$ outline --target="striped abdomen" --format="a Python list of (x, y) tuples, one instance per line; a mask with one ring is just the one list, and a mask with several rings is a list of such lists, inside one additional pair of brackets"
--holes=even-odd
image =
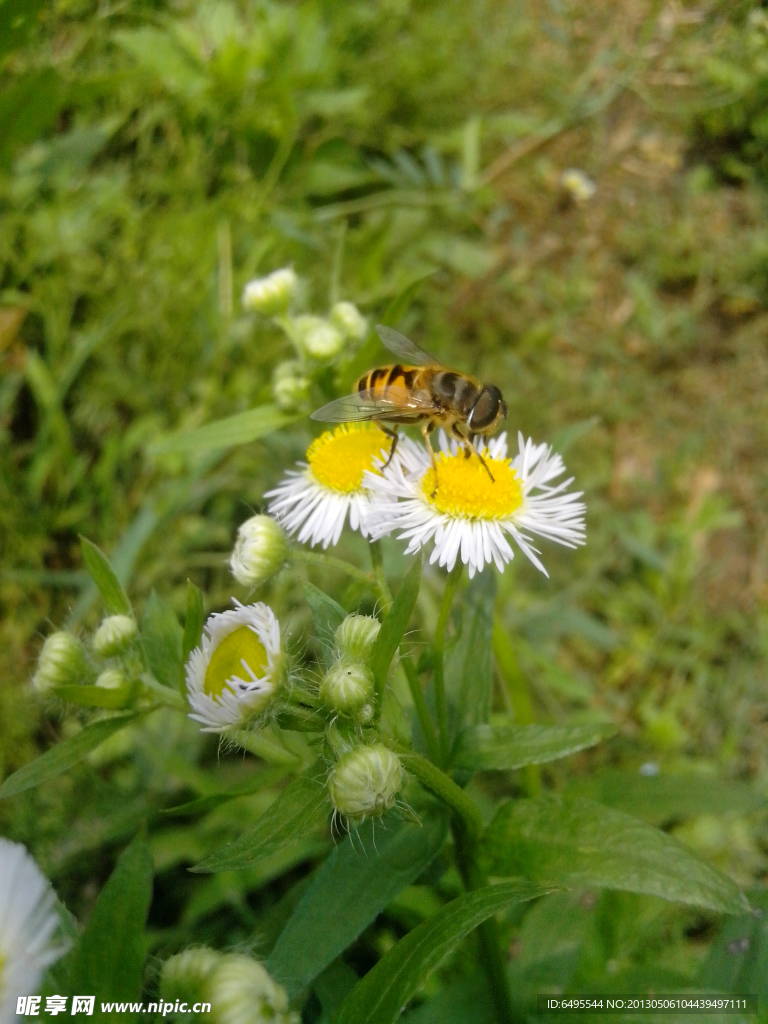
[(354, 389), (359, 392), (369, 391), (383, 395), (388, 387), (395, 387), (403, 389), (411, 393), (419, 377), (423, 372), (421, 368), (396, 364), (388, 366), (375, 368), (359, 378)]

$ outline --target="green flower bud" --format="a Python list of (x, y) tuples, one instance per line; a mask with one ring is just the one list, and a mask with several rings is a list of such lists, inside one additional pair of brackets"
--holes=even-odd
[(37, 669), (32, 681), (34, 688), (41, 692), (46, 692), (61, 686), (80, 683), (87, 670), (85, 656), (82, 646), (74, 635), (60, 630), (47, 638), (40, 653)]
[(374, 694), (374, 682), (373, 673), (363, 664), (345, 659), (341, 659), (333, 664), (324, 677), (320, 689), (320, 695), (325, 705), (340, 714), (362, 716), (362, 721), (369, 721), (372, 716), (373, 709), (371, 704)]
[(399, 756), (380, 743), (370, 745), (361, 745), (340, 757), (328, 779), (328, 789), (330, 798), (337, 812), (351, 819), (360, 821), (368, 817), (382, 815), (394, 805), (397, 794), (403, 785), (404, 775)]
[(282, 268), (264, 277), (255, 279), (247, 283), (243, 291), (242, 302), (243, 306), (246, 311), (259, 313), (265, 316), (273, 316), (285, 312), (290, 304), (296, 292), (298, 281), (297, 277), (292, 268)]
[(344, 337), (338, 329), (322, 317), (311, 315), (298, 316), (293, 322), (294, 334), (297, 343), (306, 354), (316, 360), (327, 360), (331, 359), (340, 353), (344, 345)]
[(299, 1016), (289, 1010), (289, 1001), (286, 991), (274, 981), (262, 964), (244, 955), (227, 955), (222, 957), (213, 974), (208, 988), (213, 1015), (217, 1024), (298, 1024)]
[(288, 545), (285, 532), (279, 524), (269, 516), (264, 514), (251, 517), (239, 527), (236, 543), (230, 559), (230, 565), (232, 573), (238, 582), (246, 586), (254, 587), (266, 583), (278, 572), (285, 562), (288, 554)]
[(309, 401), (310, 381), (301, 371), (301, 364), (295, 360), (289, 360), (278, 365), (274, 371), (272, 383), (273, 395), (276, 403), (281, 409), (290, 411), (304, 406)]
[(353, 660), (366, 661), (370, 659), (376, 639), (380, 629), (380, 623), (376, 618), (357, 614), (347, 615), (335, 632), (335, 639), (338, 649), (341, 654)]
[(330, 317), (332, 322), (347, 338), (357, 341), (364, 339), (368, 329), (368, 323), (365, 317), (360, 313), (355, 304), (348, 302), (338, 302), (331, 308)]
[(118, 689), (128, 685), (128, 680), (122, 671), (117, 668), (108, 668), (101, 672), (96, 680), (95, 685), (105, 689)]
[(209, 1001), (208, 986), (215, 970), (223, 959), (223, 955), (217, 951), (204, 947), (188, 949), (170, 958), (163, 966), (160, 983), (160, 994), (165, 1001), (173, 1002), (177, 999), (187, 1001)]
[(104, 619), (97, 630), (92, 639), (92, 647), (96, 655), (102, 658), (112, 657), (118, 655), (127, 648), (137, 633), (136, 623), (132, 617), (125, 615), (113, 615)]

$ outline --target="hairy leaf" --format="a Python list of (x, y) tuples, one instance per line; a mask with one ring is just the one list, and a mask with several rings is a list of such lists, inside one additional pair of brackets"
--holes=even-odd
[(346, 949), (402, 889), (416, 878), (441, 848), (446, 832), (445, 817), (433, 815), (425, 818), (423, 826), (410, 822), (374, 831), (374, 824), (368, 824), (339, 844), (314, 877), (282, 933), (268, 962), (269, 971), (288, 991), (290, 996), (297, 994)]
[(343, 607), (313, 584), (306, 582), (303, 587), (305, 598), (311, 609), (316, 630), (323, 649), (324, 660), (328, 665), (332, 660), (332, 654), (334, 642), (335, 632), (347, 614)]
[(514, 725), (505, 726), (477, 725), (462, 732), (456, 740), (452, 761), (454, 767), (475, 771), (480, 770), (515, 770), (530, 764), (539, 764), (555, 760), (596, 745), (616, 732), (616, 727), (603, 723), (566, 726)]
[(595, 886), (643, 893), (728, 913), (742, 913), (749, 907), (744, 897), (730, 879), (658, 829), (622, 813), (586, 800), (547, 795), (533, 799), (508, 802), (499, 810), (483, 835), (481, 848), (483, 869), (491, 876), (519, 876), (576, 886)]
[(143, 715), (143, 711), (116, 716), (91, 723), (74, 735), (62, 740), (35, 760), (19, 769), (5, 780), (0, 787), (0, 799), (5, 799), (35, 787), (63, 773), (90, 753), (110, 736)]
[(177, 688), (182, 669), (182, 642), (183, 632), (173, 609), (153, 592), (147, 602), (141, 624), (141, 641), (149, 669), (158, 681), (167, 687)]
[(86, 567), (96, 586), (103, 600), (106, 610), (110, 614), (131, 614), (131, 605), (112, 567), (103, 552), (94, 544), (86, 538), (81, 535), (80, 540), (82, 554)]
[(190, 870), (201, 873), (229, 870), (250, 866), (261, 862), (294, 844), (311, 832), (322, 828), (328, 821), (330, 810), (325, 783), (326, 770), (323, 760), (318, 760), (305, 774), (294, 779), (282, 792), (259, 819), (239, 837)]
[(525, 880), (505, 882), (467, 893), (454, 900), (399, 941), (356, 986), (344, 1002), (337, 1024), (390, 1024), (398, 1017), (403, 1006), (427, 976), (462, 939), (495, 913), (517, 903), (533, 899), (549, 891)]

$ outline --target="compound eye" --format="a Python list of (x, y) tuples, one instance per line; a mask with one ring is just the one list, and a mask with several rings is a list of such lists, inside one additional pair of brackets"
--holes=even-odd
[(494, 423), (498, 416), (499, 406), (499, 398), (488, 389), (483, 389), (480, 394), (472, 409), (468, 418), (468, 423), (473, 431), (481, 432)]

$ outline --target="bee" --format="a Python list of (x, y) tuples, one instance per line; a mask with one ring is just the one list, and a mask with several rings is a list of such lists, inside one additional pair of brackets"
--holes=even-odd
[(463, 446), (467, 458), (475, 454), (493, 482), (493, 474), (472, 440), (473, 435), (487, 436), (495, 433), (501, 420), (507, 417), (507, 407), (499, 388), (491, 384), (482, 384), (471, 376), (445, 368), (432, 356), (400, 333), (386, 326), (378, 325), (376, 330), (383, 344), (404, 362), (371, 369), (357, 380), (352, 393), (329, 403), (311, 414), (312, 419), (324, 422), (376, 422), (393, 441), (385, 467), (393, 460), (398, 441), (398, 425), (420, 425), (437, 482), (437, 465), (429, 435), (440, 425)]

